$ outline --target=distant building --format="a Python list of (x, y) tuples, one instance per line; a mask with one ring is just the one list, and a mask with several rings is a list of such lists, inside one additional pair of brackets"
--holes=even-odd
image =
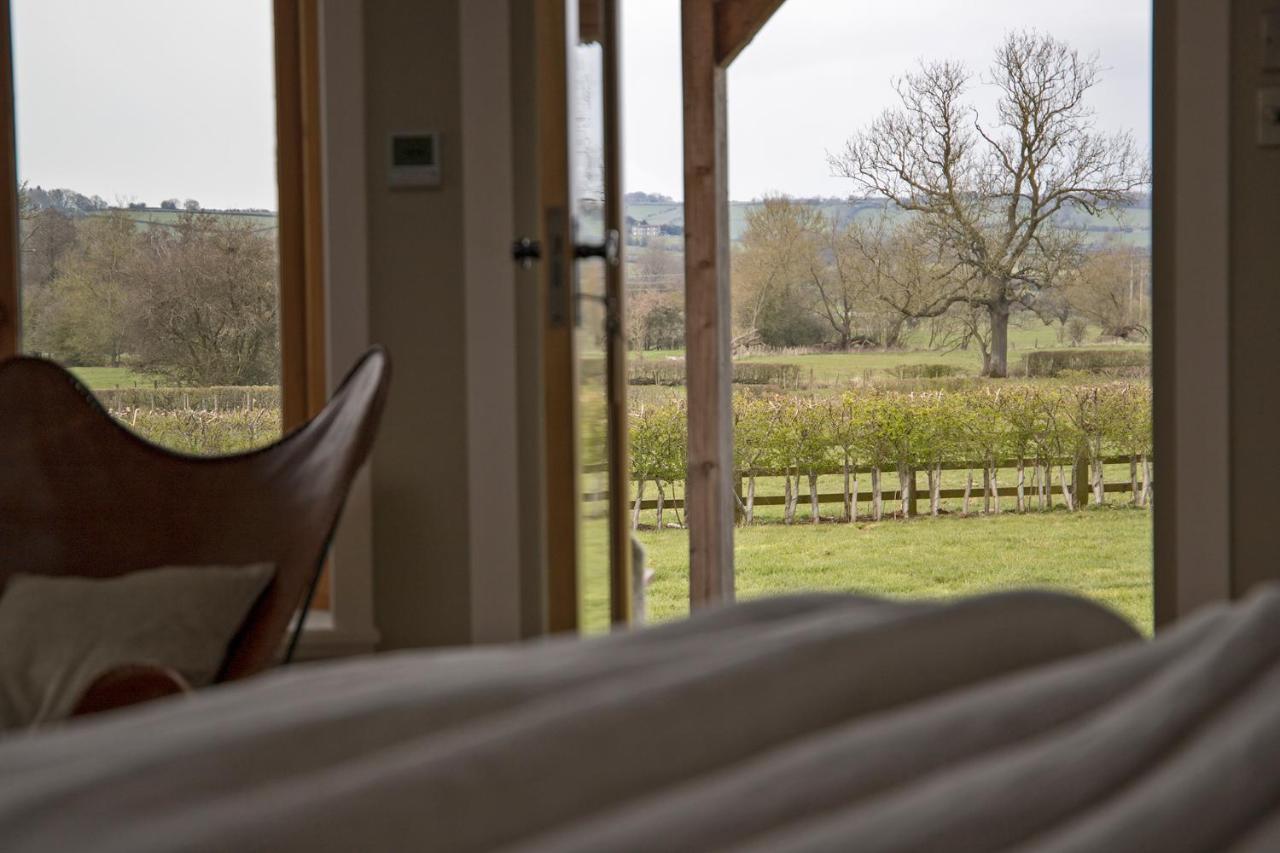
[(635, 220), (629, 217), (628, 220), (628, 237), (630, 242), (637, 243), (645, 241), (651, 238), (660, 237), (663, 233), (662, 226), (650, 223), (646, 220)]

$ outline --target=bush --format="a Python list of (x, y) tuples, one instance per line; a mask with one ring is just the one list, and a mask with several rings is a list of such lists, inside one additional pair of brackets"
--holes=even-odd
[(191, 409), (162, 410), (136, 409), (116, 410), (112, 412), (118, 420), (145, 439), (177, 451), (199, 455), (221, 455), (244, 452), (264, 445), (279, 438), (281, 434), (281, 413), (279, 408), (243, 408), (218, 411)]
[(221, 386), (194, 388), (127, 388), (98, 390), (94, 394), (108, 411), (132, 410), (163, 411), (219, 411), (245, 409), (281, 409), (281, 392), (279, 386)]
[[(758, 386), (772, 386), (780, 388), (799, 388), (803, 371), (799, 365), (755, 362), (734, 362), (733, 367), (733, 380), (735, 384)], [(630, 385), (645, 386), (683, 386), (686, 382), (686, 366), (683, 360), (672, 359), (663, 361), (639, 361), (633, 360), (628, 362), (628, 380)]]
[(933, 379), (945, 379), (967, 375), (962, 367), (955, 365), (923, 363), (901, 365), (887, 371), (897, 379), (904, 380)]
[(646, 361), (628, 360), (628, 384), (633, 385), (652, 385), (676, 387), (684, 385), (686, 376), (684, 360), (677, 359), (662, 361)]
[(1037, 350), (1027, 353), (1023, 360), (1023, 371), (1027, 377), (1042, 378), (1059, 377), (1069, 370), (1076, 375), (1139, 376), (1147, 375), (1150, 370), (1150, 352), (1144, 349), (1107, 350), (1103, 349), (1069, 349), (1065, 350)]
[(733, 383), (744, 385), (768, 385), (783, 388), (797, 388), (801, 385), (802, 370), (800, 365), (757, 362), (734, 362), (733, 367)]
[[(1086, 451), (1094, 460), (1109, 455), (1147, 455), (1151, 449), (1151, 390), (1146, 384), (1110, 383), (1051, 387), (1017, 384), (950, 391), (903, 392), (860, 388), (824, 402), (793, 394), (753, 395), (739, 392), (734, 399), (735, 464), (742, 470), (807, 470), (837, 466), (845, 462), (891, 470), (897, 465), (934, 466), (944, 463), (971, 463), (978, 467), (1000, 459), (1064, 460)], [(634, 478), (672, 481), (682, 478), (686, 411), (682, 402), (639, 407), (632, 413), (631, 434)]]

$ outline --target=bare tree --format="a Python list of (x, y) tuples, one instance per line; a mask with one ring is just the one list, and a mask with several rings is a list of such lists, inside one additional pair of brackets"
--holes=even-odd
[(1146, 290), (1150, 277), (1150, 260), (1146, 253), (1112, 240), (1092, 252), (1076, 273), (1067, 280), (1065, 288), (1066, 300), (1073, 312), (1101, 326), (1103, 336), (1140, 340), (1149, 337), (1150, 308)]
[(985, 125), (965, 100), (972, 76), (957, 62), (927, 62), (894, 83), (901, 102), (848, 141), (844, 151), (830, 160), (836, 174), (853, 179), (865, 192), (886, 198), (917, 216), (924, 233), (936, 247), (945, 275), (927, 282), (948, 281), (952, 285), (915, 302), (913, 317), (937, 317), (959, 304), (985, 312), (991, 340), (985, 375), (1007, 376), (1009, 316), (1016, 306), (1034, 309), (1039, 295), (1061, 283), (1061, 275), (1069, 260), (1080, 256), (1080, 237), (1057, 227), (1058, 213), (1076, 210), (1095, 216), (1130, 203), (1149, 182), (1149, 165), (1130, 133), (1103, 134), (1097, 130), (1085, 97), (1100, 79), (1098, 58), (1082, 56), (1067, 44), (1043, 33), (1025, 31), (1010, 33), (997, 50), (987, 82), (998, 90), (995, 123)]
[(825, 219), (819, 209), (783, 196), (772, 196), (764, 199), (762, 204), (749, 210), (740, 250), (735, 252), (732, 279), (734, 308), (737, 322), (733, 343), (734, 349), (759, 343), (798, 344), (797, 337), (815, 329), (816, 321), (805, 300), (811, 265), (818, 250), (815, 237), (824, 230)]

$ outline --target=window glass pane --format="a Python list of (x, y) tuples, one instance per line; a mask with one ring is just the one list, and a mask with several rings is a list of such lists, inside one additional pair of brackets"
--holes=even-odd
[(175, 449), (201, 454), (228, 453), (267, 443), (280, 434), (280, 366), (272, 4), (266, 0), (12, 0), (17, 150), (21, 208), (23, 351), (57, 360), (72, 369), (113, 414), (144, 437)]

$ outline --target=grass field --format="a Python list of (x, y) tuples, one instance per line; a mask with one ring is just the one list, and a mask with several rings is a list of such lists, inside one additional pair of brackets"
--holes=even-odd
[(92, 390), (101, 390), (117, 388), (144, 387), (152, 386), (156, 381), (155, 377), (135, 372), (127, 367), (72, 367), (71, 371), (78, 379)]
[[(868, 378), (905, 365), (937, 364), (954, 366), (971, 375), (979, 375), (982, 366), (981, 355), (976, 347), (969, 350), (927, 350), (927, 333), (917, 330), (908, 336), (904, 349), (888, 351), (869, 350), (844, 353), (823, 352), (808, 354), (773, 353), (748, 356), (744, 361), (797, 364), (811, 373), (803, 378), (806, 382), (811, 377), (814, 382), (825, 384)], [(1011, 325), (1009, 360), (1011, 371), (1017, 369), (1025, 353), (1037, 349), (1060, 349), (1068, 345), (1058, 342), (1056, 331), (1034, 321), (1025, 321), (1020, 325)], [(683, 352), (675, 350), (655, 350), (641, 353), (633, 351), (631, 359), (658, 360), (683, 356)], [(1113, 349), (1139, 347), (1143, 345), (1092, 342), (1085, 345), (1090, 348)], [(1094, 340), (1098, 330), (1092, 329), (1087, 340)]]
[[(1071, 514), (1062, 510), (1052, 513), (865, 523), (784, 526), (772, 524), (736, 529), (736, 586), (739, 599), (815, 590), (853, 592), (892, 597), (946, 598), (1017, 587), (1051, 588), (1082, 594), (1115, 609), (1148, 635), (1152, 631), (1151, 564), (1151, 512), (1120, 507), (1102, 507)], [(657, 572), (646, 593), (649, 621), (663, 621), (688, 614), (688, 539), (686, 530), (670, 530), (639, 532), (638, 537), (648, 551), (648, 565)]]

